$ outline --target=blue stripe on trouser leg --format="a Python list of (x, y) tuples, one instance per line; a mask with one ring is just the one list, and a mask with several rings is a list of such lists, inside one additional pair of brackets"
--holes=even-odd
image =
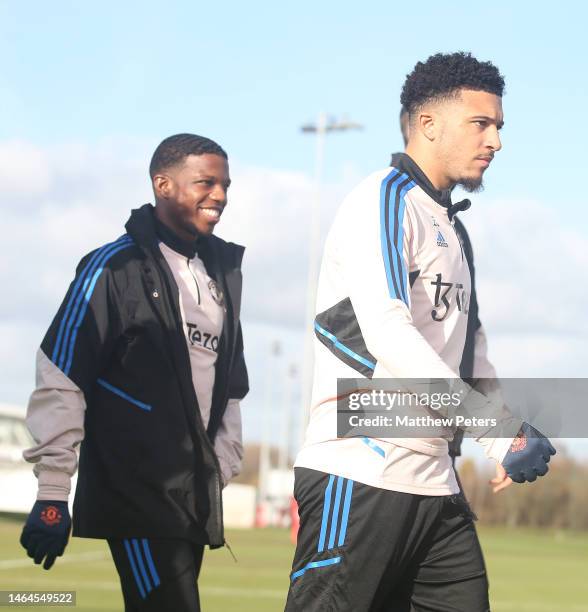
[(143, 599), (146, 597), (146, 594), (138, 572), (129, 541), (125, 539), (123, 541), (124, 545), (135, 580), (140, 594)]
[(155, 587), (158, 587), (160, 584), (160, 580), (154, 564), (150, 549), (149, 544), (147, 539), (143, 539), (142, 542), (143, 550), (145, 554), (145, 558)]
[(339, 476), (337, 479), (337, 483), (336, 492), (332, 515), (330, 535), (328, 545), (328, 549), (334, 548), (336, 534), (338, 523), (338, 517), (340, 505), (341, 495), (343, 484), (345, 479)]
[(146, 586), (147, 592), (151, 592), (152, 588), (151, 583), (147, 575), (146, 569), (143, 560), (137, 539), (133, 539), (131, 540), (140, 572)]
[(312, 562), (308, 563), (304, 568), (295, 572), (290, 576), (292, 581), (304, 574), (307, 570), (319, 568), (336, 564), (340, 563), (342, 557), (334, 557), (326, 560)]
[(330, 475), (327, 487), (325, 491), (325, 496), (322, 519), (321, 528), (319, 538), (318, 548), (318, 552), (322, 552), (324, 549), (328, 520), (330, 510), (331, 496), (332, 488), (334, 479), (334, 475)]
[(353, 484), (353, 480), (348, 480), (346, 488), (342, 516), (340, 533), (339, 534), (338, 546), (342, 546), (345, 540), (351, 502)]

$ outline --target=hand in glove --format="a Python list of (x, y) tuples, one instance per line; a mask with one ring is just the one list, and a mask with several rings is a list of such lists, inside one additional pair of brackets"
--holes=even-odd
[(520, 431), (514, 439), (502, 462), (507, 475), (515, 482), (519, 483), (536, 481), (537, 476), (544, 476), (548, 470), (548, 464), (551, 456), (557, 452), (548, 439), (530, 424), (523, 422)]
[(67, 544), (71, 527), (71, 520), (68, 508), (67, 502), (38, 500), (34, 505), (29, 515), (21, 534), (20, 543), (27, 551), (28, 556), (34, 559), (35, 564), (39, 564), (45, 559), (43, 566), (47, 571), (54, 564), (56, 557), (62, 555)]

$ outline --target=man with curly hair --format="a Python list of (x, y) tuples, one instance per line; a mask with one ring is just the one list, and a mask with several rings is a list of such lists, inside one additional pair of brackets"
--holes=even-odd
[[(310, 417), (305, 443), (295, 462), (295, 497), (299, 505), (300, 527), (286, 609), (290, 611), (385, 611), (488, 612), (488, 584), (484, 561), (470, 512), (459, 488), (447, 448), (456, 428), (445, 425), (410, 435), (337, 437), (338, 379), (403, 379), (411, 393), (418, 378), (444, 381), (449, 389), (465, 392), (463, 403), (471, 414), (496, 415), (499, 426), (468, 424), (462, 428), (482, 445), (487, 456), (498, 463), (495, 489), (535, 479), (547, 472), (549, 458), (556, 451), (538, 431), (507, 413), (499, 399), (467, 385), (461, 377), (494, 378), (494, 371), (486, 356), (486, 340), (481, 328), (473, 330), (474, 343), (467, 344), (468, 328), (477, 323), (477, 305), (470, 299), (473, 283), (468, 256), (455, 228), (455, 214), (470, 207), (469, 200), (453, 204), (450, 195), (457, 184), (472, 192), (481, 188), (484, 174), (501, 146), (499, 131), (503, 125), (502, 98), (505, 82), (496, 67), (462, 52), (435, 55), (417, 64), (404, 83), (400, 103), (407, 109), (409, 137), (405, 153), (393, 156), (392, 167), (371, 174), (346, 197), (327, 236), (318, 288), (315, 327), (315, 373)], [(466, 374), (461, 367), (466, 351), (473, 351), (472, 371)], [(452, 416), (446, 408), (431, 404), (421, 412)]]

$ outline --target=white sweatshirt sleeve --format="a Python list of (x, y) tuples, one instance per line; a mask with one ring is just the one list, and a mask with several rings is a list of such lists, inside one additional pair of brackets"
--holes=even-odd
[(227, 407), (223, 419), (217, 433), (214, 444), (215, 451), (220, 464), (223, 486), (227, 485), (229, 481), (240, 473), (242, 464), (243, 455), (242, 432), (242, 424), (240, 406), (239, 400), (233, 399), (229, 399)]
[(70, 481), (77, 468), (77, 449), (84, 436), (84, 419), (86, 404), (83, 392), (39, 349), (37, 353), (36, 372), (36, 387), (30, 398), (27, 411), (26, 422), (36, 444), (22, 453), (25, 460), (35, 464), (33, 470), (38, 479), (38, 492), (37, 499), (67, 501), (71, 486)]

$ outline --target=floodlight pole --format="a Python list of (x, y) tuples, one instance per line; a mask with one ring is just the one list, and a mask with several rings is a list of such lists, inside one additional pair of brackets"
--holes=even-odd
[(265, 388), (265, 400), (263, 405), (261, 431), (262, 429), (262, 436), (260, 445), (258, 481), (258, 492), (260, 501), (264, 502), (268, 495), (268, 482), (271, 463), (270, 449), (271, 445), (270, 439), (271, 435), (273, 415), (276, 413), (273, 408), (274, 378), (278, 376), (277, 366), (277, 362), (281, 353), (281, 343), (275, 339), (270, 346), (266, 371)]
[(308, 421), (310, 409), (312, 376), (313, 372), (313, 352), (314, 320), (319, 268), (320, 230), (321, 185), (324, 164), (325, 138), (328, 133), (335, 131), (362, 130), (363, 126), (345, 119), (337, 120), (327, 117), (326, 113), (320, 113), (315, 124), (305, 124), (300, 128), (303, 133), (316, 133), (315, 164), (315, 192), (314, 205), (311, 210), (309, 255), (307, 285), (307, 292), (303, 363), (301, 381), (301, 415), (300, 446), (302, 446)]
[(281, 472), (285, 472), (288, 468), (290, 451), (291, 429), (291, 418), (292, 402), (294, 391), (295, 380), (297, 375), (297, 368), (295, 364), (290, 364), (288, 368), (285, 384), (281, 414), (280, 435), (281, 443), (279, 448), (278, 467)]

